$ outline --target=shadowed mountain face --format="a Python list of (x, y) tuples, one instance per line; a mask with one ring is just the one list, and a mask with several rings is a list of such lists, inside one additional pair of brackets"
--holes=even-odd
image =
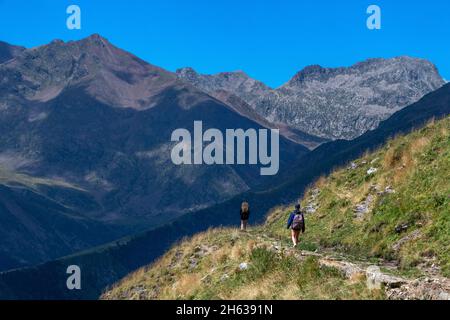
[(225, 90), (239, 97), (253, 107), (257, 113), (273, 123), (282, 123), (312, 135), (330, 139), (352, 139), (377, 127), (380, 122), (402, 108), (415, 102), (426, 94), (435, 90), (442, 86), (444, 82), (433, 64), (425, 60), (406, 57), (400, 57), (391, 59), (371, 59), (346, 68), (324, 68), (320, 66), (309, 66), (298, 73), (287, 83), (276, 89), (272, 89), (241, 72), (221, 73), (214, 75), (200, 75), (191, 68), (177, 70), (178, 77), (209, 93), (219, 90)]
[[(177, 240), (215, 226), (238, 224), (237, 211), (243, 199), (249, 200), (252, 214), (252, 223), (261, 222), (270, 208), (297, 200), (309, 184), (319, 177), (327, 174), (335, 168), (341, 166), (358, 157), (368, 150), (374, 150), (396, 135), (406, 133), (419, 128), (431, 119), (450, 116), (450, 83), (427, 95), (416, 103), (403, 109), (381, 123), (377, 129), (368, 132), (353, 141), (335, 141), (324, 144), (299, 159), (299, 165), (280, 183), (263, 192), (254, 192), (250, 191), (217, 205), (183, 216), (169, 224), (143, 233), (137, 236), (125, 238), (80, 254), (60, 259), (38, 266), (0, 274), (0, 299), (31, 299), (56, 298), (63, 299), (98, 298), (105, 288), (136, 269), (150, 263), (160, 256)], [(66, 277), (65, 270), (71, 264), (79, 265), (84, 271), (85, 286), (79, 291), (68, 291), (65, 286)]]
[[(170, 141), (174, 129), (185, 128), (192, 132), (194, 120), (202, 120), (204, 129), (217, 128), (223, 132), (227, 129), (258, 129), (264, 126), (236, 112), (227, 105), (181, 81), (172, 73), (151, 65), (126, 52), (115, 47), (97, 34), (81, 41), (71, 42), (54, 41), (48, 45), (26, 50), (0, 65), (0, 166), (9, 172), (26, 174), (31, 179), (46, 179), (63, 182), (73, 187), (67, 190), (57, 184), (49, 190), (40, 186), (37, 191), (21, 185), (27, 192), (16, 199), (17, 205), (10, 205), (0, 212), (0, 219), (9, 220), (11, 215), (25, 217), (17, 220), (18, 225), (27, 221), (26, 232), (4, 229), (2, 233), (7, 242), (0, 241), (0, 252), (8, 252), (19, 265), (38, 262), (89, 247), (90, 245), (112, 240), (113, 236), (130, 234), (139, 230), (164, 224), (184, 214), (221, 202), (260, 184), (260, 166), (242, 165), (238, 166), (174, 165), (171, 160), (171, 149), (176, 143)], [(51, 226), (56, 234), (64, 234), (66, 229), (76, 229), (94, 221), (97, 226), (86, 228), (85, 232), (72, 232), (74, 241), (66, 241), (59, 237), (38, 237), (34, 232), (51, 233), (45, 225), (49, 220), (33, 220), (35, 198), (42, 196), (52, 203), (47, 206), (62, 205), (54, 210), (54, 214), (67, 215), (64, 210), (70, 210), (69, 218)], [(289, 170), (289, 165), (309, 150), (304, 147), (282, 137), (280, 141), (280, 172)], [(15, 238), (22, 247), (7, 247)], [(17, 186), (13, 185), (11, 189), (1, 191), (15, 193)], [(98, 225), (103, 224), (106, 231), (101, 233)], [(87, 220), (80, 225), (78, 218)], [(72, 203), (71, 197), (78, 200)]]

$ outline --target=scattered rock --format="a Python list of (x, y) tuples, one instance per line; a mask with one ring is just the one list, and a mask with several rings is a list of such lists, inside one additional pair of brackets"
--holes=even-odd
[(449, 283), (448, 279), (432, 278), (434, 279), (427, 278), (422, 279), (417, 279), (410, 281), (404, 285), (397, 288), (387, 289), (386, 292), (389, 299), (396, 300), (450, 300), (450, 292)]
[(320, 259), (318, 263), (322, 266), (331, 267), (341, 271), (344, 276), (349, 279), (354, 277), (362, 273), (363, 273), (363, 269), (358, 266), (358, 265), (345, 261), (340, 261), (325, 259)]
[(384, 193), (391, 194), (391, 193), (395, 193), (395, 191), (391, 186), (387, 186), (384, 191)]
[(244, 262), (243, 262), (239, 265), (239, 269), (242, 271), (244, 271), (248, 269), (248, 263)]
[(197, 267), (198, 263), (197, 259), (193, 257), (190, 257), (189, 262), (189, 268), (191, 269), (195, 269)]
[(354, 170), (358, 168), (358, 164), (354, 162), (351, 162), (348, 168), (350, 170)]
[(370, 210), (370, 208), (369, 208), (373, 200), (373, 196), (369, 194), (365, 199), (364, 201), (356, 205), (354, 209), (355, 215), (356, 218), (360, 219), (364, 217)]
[(377, 189), (377, 194), (380, 196), (384, 195), (389, 194), (395, 193), (395, 190), (390, 186), (386, 186), (384, 190), (380, 191), (381, 190)]
[(177, 250), (173, 257), (169, 266), (168, 267), (169, 269), (173, 269), (173, 268), (177, 267), (177, 266), (180, 262), (183, 255), (182, 251), (181, 250)]
[(143, 285), (139, 285), (130, 289), (131, 293), (131, 296), (134, 296), (141, 300), (144, 299), (148, 298), (147, 297), (148, 290)]
[(421, 232), (418, 230), (413, 231), (413, 232), (397, 241), (397, 242), (393, 244), (392, 249), (395, 251), (399, 251), (404, 244), (409, 241), (412, 241), (417, 239), (421, 236)]
[(377, 172), (378, 170), (377, 168), (371, 167), (371, 169), (370, 167), (368, 171), (367, 169), (367, 175), (371, 175)]
[(317, 204), (315, 203), (311, 203), (313, 204), (308, 204), (305, 209), (306, 213), (311, 214), (316, 212), (317, 210)]
[(223, 274), (220, 279), (221, 281), (225, 281), (230, 278), (228, 274)]
[(307, 214), (311, 214), (316, 212), (318, 208), (318, 205), (316, 201), (320, 193), (320, 189), (316, 188), (312, 189), (314, 190), (311, 190), (310, 196), (308, 200), (308, 202), (305, 208), (305, 210)]
[(380, 289), (381, 287), (381, 283), (377, 281), (377, 274), (380, 273), (380, 268), (377, 266), (369, 266), (366, 270), (366, 283), (367, 287), (371, 290), (376, 289)]
[(375, 274), (375, 281), (377, 281), (389, 288), (398, 288), (404, 284), (408, 282), (407, 281), (406, 279), (395, 276), (389, 275), (381, 272), (377, 274)]
[(405, 231), (409, 228), (409, 224), (407, 223), (402, 223), (404, 224), (400, 224), (395, 227), (395, 231), (397, 234), (401, 233)]

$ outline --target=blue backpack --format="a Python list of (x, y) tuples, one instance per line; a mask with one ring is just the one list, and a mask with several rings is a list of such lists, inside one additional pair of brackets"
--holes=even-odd
[(292, 229), (297, 231), (298, 230), (302, 230), (304, 225), (304, 217), (302, 213), (300, 212), (299, 212), (294, 215), (294, 216), (291, 227)]

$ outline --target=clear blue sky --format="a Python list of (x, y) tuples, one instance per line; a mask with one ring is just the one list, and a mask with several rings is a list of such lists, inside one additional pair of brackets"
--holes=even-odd
[[(387, 57), (407, 55), (429, 59), (436, 64), (444, 77), (450, 80), (450, 1), (444, 0), (263, 0), (131, 0), (124, 1), (114, 0), (0, 0), (0, 40), (29, 47), (46, 43), (56, 38), (65, 40), (79, 39), (94, 33), (98, 33), (109, 39), (112, 43), (133, 53), (150, 62), (172, 71), (182, 66), (192, 66), (201, 73), (241, 70), (271, 86), (278, 86), (285, 82), (304, 66), (314, 64), (325, 66), (345, 66), (370, 57)], [(82, 12), (82, 31), (71, 31), (66, 28), (66, 7), (71, 4), (80, 5)], [(371, 4), (378, 4), (382, 10), (382, 30), (371, 31), (366, 28), (366, 9)]]

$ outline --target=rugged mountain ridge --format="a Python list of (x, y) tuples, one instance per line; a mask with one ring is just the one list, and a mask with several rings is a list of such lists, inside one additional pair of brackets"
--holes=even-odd
[(257, 113), (274, 123), (282, 123), (312, 135), (330, 139), (352, 139), (376, 127), (382, 121), (398, 110), (417, 101), (426, 94), (435, 90), (442, 86), (444, 82), (436, 67), (428, 61), (404, 56), (390, 59), (370, 59), (349, 67), (325, 68), (318, 65), (308, 66), (296, 74), (290, 81), (278, 88), (272, 89), (242, 72), (221, 73), (214, 75), (200, 75), (191, 68), (178, 69), (177, 76), (209, 93), (219, 90), (229, 91), (242, 99), (255, 109)]

